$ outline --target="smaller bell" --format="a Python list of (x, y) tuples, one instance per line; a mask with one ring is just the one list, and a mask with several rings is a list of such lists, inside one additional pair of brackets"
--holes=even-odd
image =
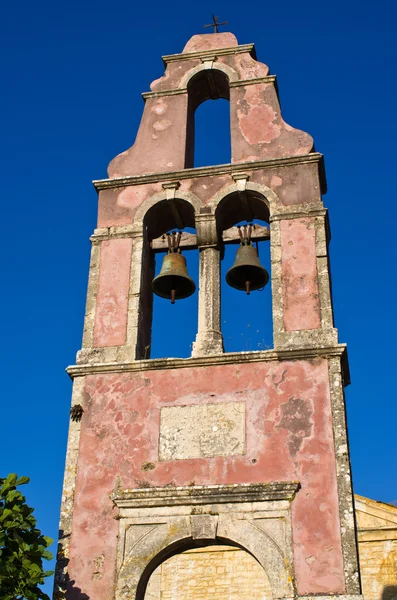
[(196, 288), (194, 281), (188, 275), (185, 257), (182, 255), (178, 249), (180, 238), (180, 232), (176, 238), (174, 232), (171, 236), (167, 234), (169, 245), (169, 249), (168, 254), (164, 257), (162, 267), (160, 273), (152, 280), (152, 289), (155, 294), (163, 298), (170, 299), (172, 304), (177, 300), (187, 298), (195, 292)]
[(245, 291), (249, 295), (251, 291), (257, 290), (264, 287), (269, 282), (269, 275), (265, 268), (261, 265), (257, 251), (252, 244), (250, 237), (251, 235), (252, 225), (248, 230), (248, 236), (246, 227), (244, 227), (244, 237), (240, 232), (241, 244), (237, 251), (235, 261), (233, 265), (228, 271), (226, 275), (226, 282), (232, 287), (238, 290)]

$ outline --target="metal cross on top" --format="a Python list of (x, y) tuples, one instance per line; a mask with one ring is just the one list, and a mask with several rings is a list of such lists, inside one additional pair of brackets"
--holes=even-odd
[(211, 24), (207, 24), (202, 27), (206, 28), (213, 27), (214, 29), (213, 33), (218, 33), (218, 27), (221, 26), (226, 25), (229, 23), (227, 22), (218, 22), (219, 17), (212, 14), (213, 23)]

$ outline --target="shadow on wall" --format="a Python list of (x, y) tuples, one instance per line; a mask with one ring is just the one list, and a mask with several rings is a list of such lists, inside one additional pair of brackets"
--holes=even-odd
[(393, 585), (389, 586), (385, 586), (382, 593), (382, 600), (397, 600), (397, 585)]
[[(81, 588), (74, 585), (75, 581), (70, 579), (68, 574), (65, 570), (70, 560), (64, 556), (62, 544), (58, 544), (56, 572), (55, 575), (55, 583), (53, 600), (90, 600), (90, 597), (86, 594), (82, 592)], [(64, 539), (64, 534), (63, 530), (59, 530), (59, 539)]]

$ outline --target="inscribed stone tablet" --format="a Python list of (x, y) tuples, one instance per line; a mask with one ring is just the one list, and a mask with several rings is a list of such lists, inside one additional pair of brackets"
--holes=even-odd
[(159, 450), (160, 460), (173, 460), (204, 457), (225, 456), (243, 454), (245, 450), (245, 402), (231, 402), (229, 403), (205, 404), (196, 405), (165, 407), (161, 408), (160, 427), (160, 445)]

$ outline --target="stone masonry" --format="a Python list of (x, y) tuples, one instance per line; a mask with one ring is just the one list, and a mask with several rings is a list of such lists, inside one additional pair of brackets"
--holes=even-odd
[[(66, 463), (54, 598), (72, 600), (144, 600), (146, 592), (154, 598), (155, 588), (146, 589), (153, 572), (169, 578), (171, 561), (195, 560), (202, 573), (190, 598), (203, 598), (202, 590), (226, 587), (221, 570), (218, 584), (210, 585), (206, 566), (210, 547), (237, 569), (246, 564), (256, 578), (249, 596), (285, 599), (314, 597), (359, 600), (361, 594), (343, 387), (350, 382), (346, 346), (339, 343), (333, 320), (329, 270), (329, 226), (321, 195), (326, 191), (322, 154), (313, 151), (313, 138), (283, 121), (274, 78), (265, 64), (257, 61), (253, 44), (240, 45), (231, 33), (192, 36), (181, 54), (164, 56), (165, 74), (144, 94), (145, 106), (135, 144), (110, 162), (107, 179), (93, 182), (98, 192), (98, 223), (91, 237), (92, 247), (82, 350), (68, 372), (73, 380), (72, 404), (83, 407), (81, 422), (71, 422)], [(254, 220), (267, 223), (253, 233), (257, 240), (270, 245), (274, 348), (260, 352), (224, 353), (220, 309), (220, 268), (226, 243), (240, 243), (236, 224)], [(191, 358), (150, 359), (154, 263), (156, 253), (165, 248), (162, 236), (171, 230), (182, 230), (181, 246), (199, 249), (198, 325)], [(219, 98), (230, 100), (232, 156), (231, 164), (193, 168), (194, 112), (202, 102)], [(221, 600), (246, 598), (239, 576)], [(174, 599), (182, 600), (186, 582), (182, 572), (172, 580)], [(195, 234), (182, 231), (193, 227)]]

